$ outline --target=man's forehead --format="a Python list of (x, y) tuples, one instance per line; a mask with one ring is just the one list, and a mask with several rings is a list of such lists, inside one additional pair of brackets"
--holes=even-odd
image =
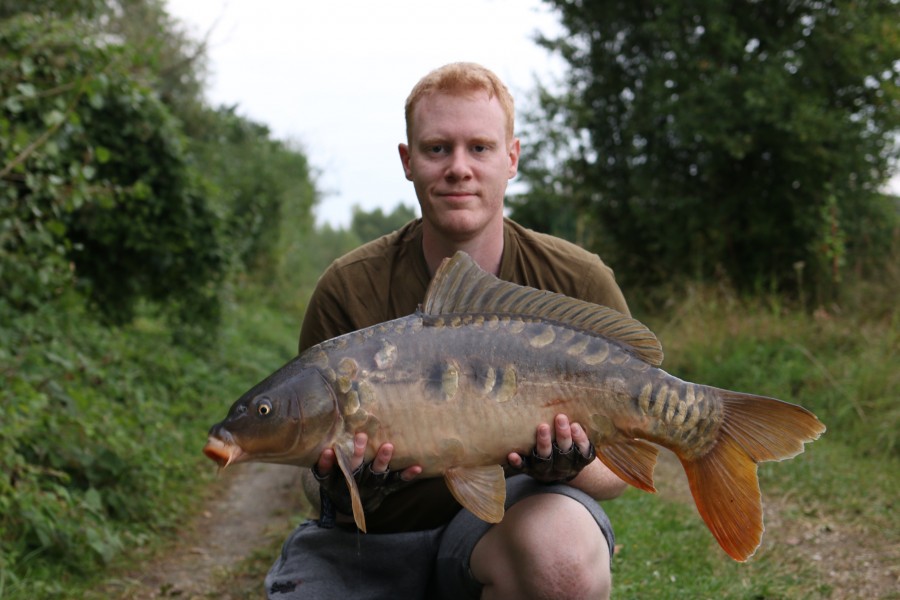
[(493, 136), (499, 131), (506, 133), (506, 116), (502, 106), (496, 97), (483, 90), (473, 90), (471, 91), (449, 92), (436, 91), (422, 97), (412, 112), (412, 130), (418, 135), (433, 135), (448, 127), (459, 133), (464, 130), (475, 135)]

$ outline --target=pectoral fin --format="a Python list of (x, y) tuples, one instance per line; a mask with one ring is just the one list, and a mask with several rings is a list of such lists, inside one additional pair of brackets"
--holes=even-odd
[(506, 485), (503, 468), (499, 465), (491, 465), (480, 467), (453, 467), (444, 472), (445, 481), (452, 494), (459, 503), (477, 517), (489, 523), (498, 523), (503, 519), (506, 494)]
[(659, 449), (649, 443), (635, 439), (627, 439), (608, 445), (596, 445), (596, 452), (599, 459), (612, 471), (624, 481), (638, 488), (652, 493), (656, 492), (653, 482), (653, 473)]
[(339, 446), (335, 446), (334, 449), (338, 464), (341, 471), (344, 475), (350, 492), (352, 508), (354, 519), (357, 526), (361, 531), (366, 532), (365, 516), (357, 484), (352, 474), (352, 470), (350, 467), (350, 456), (344, 449)]

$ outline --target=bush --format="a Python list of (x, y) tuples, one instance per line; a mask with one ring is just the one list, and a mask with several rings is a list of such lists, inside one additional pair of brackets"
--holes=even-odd
[(216, 218), (199, 192), (188, 168), (178, 125), (147, 84), (153, 76), (138, 69), (138, 62), (126, 45), (116, 45), (86, 23), (25, 14), (0, 22), (0, 44), (10, 51), (0, 59), (0, 88), (6, 96), (0, 106), (0, 179), (5, 184), (0, 195), (0, 286), (7, 301), (20, 310), (29, 310), (75, 286), (84, 290), (107, 319), (120, 324), (132, 318), (138, 300), (174, 301), (182, 321), (216, 320), (216, 292), (226, 265)]

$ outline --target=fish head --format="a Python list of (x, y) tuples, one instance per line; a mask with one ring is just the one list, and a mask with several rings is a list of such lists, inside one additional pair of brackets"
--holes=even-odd
[(203, 453), (223, 468), (238, 462), (267, 462), (305, 466), (313, 466), (323, 448), (330, 445), (330, 436), (338, 420), (337, 406), (332, 389), (319, 370), (314, 367), (298, 368), (290, 363), (262, 382), (256, 385), (234, 402), (224, 420), (212, 426)]

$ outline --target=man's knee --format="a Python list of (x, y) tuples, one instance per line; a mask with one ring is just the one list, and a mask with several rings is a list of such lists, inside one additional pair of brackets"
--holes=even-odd
[(610, 561), (608, 545), (603, 533), (588, 510), (574, 499), (557, 494), (542, 494), (528, 497), (510, 508), (502, 523), (492, 528), (477, 545), (472, 555), (472, 570), (476, 577), (485, 584), (485, 597), (491, 597), (490, 591), (497, 592), (496, 597), (511, 597), (515, 593), (531, 597), (607, 598), (610, 591)]

